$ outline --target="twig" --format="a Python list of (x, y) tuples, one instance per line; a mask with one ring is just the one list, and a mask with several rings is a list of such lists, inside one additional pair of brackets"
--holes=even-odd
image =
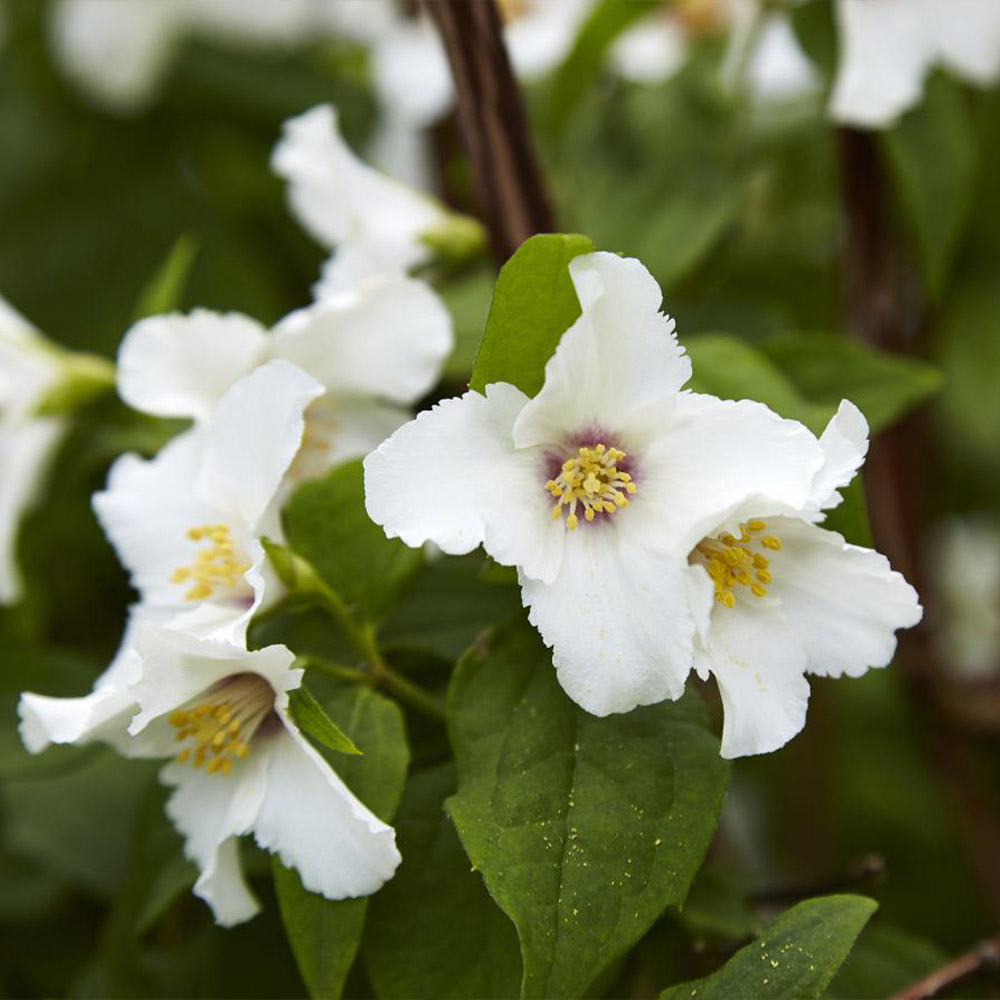
[[(848, 317), (853, 332), (867, 344), (905, 354), (911, 338), (906, 309), (900, 297), (887, 204), (887, 186), (877, 143), (870, 133), (844, 129), (839, 132), (846, 229), (845, 259)], [(944, 695), (951, 683), (935, 657), (926, 622), (936, 619), (932, 611), (925, 611), (925, 623), (900, 635), (900, 671), (913, 704), (921, 716), (917, 726), (926, 736), (925, 757), (939, 770), (956, 809), (971, 858), (996, 915), (1000, 917), (1000, 819), (992, 805), (975, 747)], [(922, 464), (929, 439), (914, 416), (873, 441), (865, 478), (875, 537), (879, 546), (918, 589), (926, 606), (933, 595), (922, 581), (923, 554), (920, 547), (927, 533), (921, 500), (926, 494), (926, 478)]]
[(971, 950), (893, 995), (892, 1000), (927, 1000), (936, 996), (944, 990), (975, 976), (1000, 970), (1000, 933), (998, 935), (982, 942)]
[(477, 199), (496, 260), (501, 265), (528, 236), (554, 229), (549, 202), (535, 154), (520, 95), (503, 40), (500, 20), (493, 0), (423, 0), (424, 6), (442, 36), (455, 82), (459, 122), (471, 166)]

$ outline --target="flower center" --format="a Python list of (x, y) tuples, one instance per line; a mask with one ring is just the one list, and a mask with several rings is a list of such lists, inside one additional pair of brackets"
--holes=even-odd
[(740, 535), (738, 539), (728, 532), (703, 540), (697, 544), (688, 560), (693, 564), (700, 564), (705, 567), (714, 584), (716, 601), (728, 608), (734, 607), (736, 602), (734, 588), (745, 586), (755, 597), (762, 598), (768, 594), (767, 585), (771, 584), (770, 561), (761, 550), (778, 551), (782, 546), (781, 540), (773, 534), (763, 534), (766, 530), (766, 522), (754, 519), (740, 524)]
[(563, 462), (559, 475), (547, 481), (544, 487), (556, 501), (551, 514), (553, 520), (560, 517), (567, 508), (566, 526), (572, 531), (579, 523), (577, 508), (582, 506), (584, 519), (590, 523), (598, 513), (612, 514), (629, 504), (628, 496), (636, 493), (636, 487), (629, 472), (619, 471), (618, 466), (626, 457), (626, 453), (616, 448), (607, 448), (602, 442), (591, 446), (579, 446), (578, 455)]
[(235, 759), (244, 759), (249, 752), (251, 739), (260, 725), (273, 709), (274, 694), (270, 684), (257, 674), (245, 673), (226, 678), (208, 690), (204, 699), (190, 708), (173, 710), (168, 720), (177, 730), (175, 741), (186, 744), (177, 755), (176, 760), (181, 763), (190, 762), (195, 769), (204, 767), (206, 773), (230, 774)]
[(220, 588), (231, 589), (236, 587), (244, 573), (250, 568), (249, 563), (237, 559), (228, 526), (224, 524), (197, 526), (188, 530), (187, 539), (203, 544), (191, 565), (175, 569), (170, 579), (175, 584), (192, 583), (184, 598), (189, 601), (198, 601), (210, 597)]

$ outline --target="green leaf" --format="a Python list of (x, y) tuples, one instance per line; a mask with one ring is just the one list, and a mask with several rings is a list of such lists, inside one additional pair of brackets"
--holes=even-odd
[(927, 290), (933, 300), (940, 299), (950, 273), (956, 252), (970, 218), (974, 185), (978, 169), (978, 142), (973, 121), (960, 85), (942, 73), (937, 73), (928, 81), (923, 100), (892, 129), (883, 134), (882, 142), (908, 224), (916, 243)]
[[(402, 793), (409, 757), (402, 714), (398, 705), (367, 688), (355, 687), (340, 689), (322, 704), (328, 717), (353, 741), (365, 747), (364, 756), (327, 756), (332, 766), (353, 792), (380, 818), (390, 823)], [(272, 863), (276, 891), (286, 933), (311, 997), (339, 998), (360, 943), (369, 898), (365, 897), (334, 902), (304, 890), (297, 872), (282, 865), (275, 856)]]
[(533, 397), (544, 382), (544, 366), (554, 351), (561, 336), (580, 314), (580, 307), (568, 270), (569, 262), (576, 256), (593, 251), (594, 245), (587, 237), (579, 235), (544, 234), (531, 237), (522, 244), (502, 269), (498, 277), (483, 339), (473, 367), (470, 388), (481, 393), (492, 382), (508, 382)]
[(189, 233), (177, 239), (163, 264), (143, 290), (136, 305), (134, 312), (134, 320), (154, 315), (175, 311), (179, 309), (190, 278), (192, 268), (199, 249), (199, 241)]
[(755, 942), (741, 949), (717, 971), (708, 977), (672, 986), (661, 994), (661, 1000), (729, 1000), (736, 996), (750, 1000), (816, 1000), (846, 959), (857, 937), (877, 907), (874, 901), (861, 896), (841, 895), (816, 898), (800, 903), (779, 916)]
[(399, 847), (404, 860), (396, 875), (372, 901), (362, 948), (365, 966), (377, 996), (384, 998), (432, 997), (438, 1000), (464, 1000), (469, 997), (504, 998), (518, 995), (521, 977), (521, 965), (515, 928), (490, 897), (479, 874), (472, 871), (453, 826), (443, 810), (444, 799), (455, 791), (455, 768), (450, 764), (414, 775), (406, 789), (396, 822)]
[(726, 787), (729, 764), (719, 757), (717, 738), (708, 730), (704, 705), (693, 690), (678, 702), (640, 708), (628, 714), (597, 718), (577, 707), (559, 687), (549, 653), (535, 631), (521, 622), (471, 649), (456, 669), (449, 697), (452, 741), (459, 771), (459, 789), (447, 806), (474, 867), (481, 871), (492, 896), (517, 926), (524, 963), (523, 996), (576, 997), (609, 965), (640, 938), (668, 906), (680, 906), (711, 841)]
[(893, 995), (946, 963), (950, 957), (937, 946), (895, 927), (880, 924), (866, 927), (858, 939), (850, 955), (824, 994), (826, 998), (850, 1000), (879, 1000)]
[(693, 390), (718, 396), (724, 399), (752, 399), (764, 403), (784, 417), (800, 420), (818, 434), (834, 411), (827, 405), (818, 405), (807, 400), (786, 376), (781, 369), (754, 347), (730, 335), (705, 333), (688, 338), (683, 342), (691, 358), (694, 375), (688, 386)]
[(850, 399), (863, 411), (873, 432), (887, 427), (939, 391), (943, 383), (941, 372), (931, 364), (916, 358), (877, 350), (845, 337), (828, 334), (789, 333), (768, 338), (760, 346), (764, 354), (810, 402), (834, 410), (843, 398)]
[(364, 506), (363, 470), (360, 460), (339, 466), (322, 479), (305, 483), (298, 488), (285, 507), (283, 521), (289, 547), (304, 558), (356, 616), (371, 622), (379, 620), (393, 605), (400, 589), (421, 564), (421, 553), (396, 539), (388, 539), (381, 528), (370, 520)]
[(649, 0), (604, 0), (592, 12), (580, 29), (572, 49), (556, 73), (549, 95), (545, 117), (547, 135), (559, 136), (580, 100), (603, 68), (607, 51), (616, 37), (642, 16), (650, 13)]
[(290, 698), (290, 710), (294, 720), (301, 730), (321, 744), (336, 752), (354, 755), (359, 755), (363, 753), (342, 730), (332, 721), (316, 698), (304, 686), (292, 691)]

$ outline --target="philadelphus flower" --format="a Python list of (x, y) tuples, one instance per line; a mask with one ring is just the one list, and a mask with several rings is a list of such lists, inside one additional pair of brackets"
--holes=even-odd
[(94, 509), (140, 594), (143, 606), (166, 624), (202, 636), (241, 644), (250, 618), (274, 590), (260, 537), (281, 538), (277, 510), (280, 486), (302, 443), (307, 405), (323, 393), (322, 384), (286, 361), (272, 360), (235, 383), (221, 398), (207, 426), (182, 433), (148, 461), (131, 454), (122, 456), (112, 465), (106, 490), (94, 496)]
[(337, 36), (366, 39), (389, 24), (388, 4), (346, 0), (135, 0), (58, 0), (52, 11), (51, 46), (57, 62), (69, 78), (94, 100), (113, 112), (132, 113), (147, 105), (154, 98), (183, 41), (190, 36), (207, 37), (222, 44), (258, 48), (273, 48), (314, 42), (318, 38)]
[(271, 332), (247, 316), (198, 310), (186, 315), (170, 314), (142, 319), (127, 332), (119, 352), (118, 388), (123, 399), (136, 409), (159, 416), (190, 418), (200, 425), (211, 423), (220, 399), (233, 384), (269, 359), (283, 359), (310, 373), (323, 388), (307, 410), (305, 438), (287, 477), (293, 482), (319, 475), (344, 459), (363, 456), (411, 416), (407, 408), (432, 388), (453, 345), (451, 316), (428, 284), (401, 276), (381, 276), (287, 316)]
[(804, 727), (809, 690), (806, 674), (835, 677), (863, 675), (869, 667), (886, 667), (896, 649), (895, 630), (915, 625), (923, 614), (915, 591), (880, 553), (846, 543), (842, 536), (817, 525), (824, 511), (842, 502), (838, 489), (850, 483), (867, 453), (867, 423), (857, 408), (845, 400), (819, 440), (824, 462), (814, 474), (804, 503), (795, 506), (758, 495), (729, 512), (693, 549), (689, 561), (704, 571), (693, 603), (698, 621), (695, 666), (702, 679), (713, 673), (719, 685), (725, 712), (721, 754), (726, 758), (768, 752), (781, 746)]
[(473, 240), (477, 231), (475, 224), (446, 210), (439, 202), (384, 175), (357, 157), (341, 136), (335, 107), (323, 104), (285, 122), (284, 133), (274, 151), (271, 168), (288, 182), (288, 199), (294, 216), (317, 241), (336, 252), (326, 265), (315, 295), (320, 299), (354, 287), (360, 279), (379, 274), (403, 274), (433, 260), (434, 244), (456, 239)]
[(450, 555), (468, 552), (480, 545), (501, 564), (516, 566), (529, 618), (551, 648), (560, 683), (575, 702), (594, 714), (604, 715), (680, 696), (694, 656), (695, 616), (690, 593), (701, 596), (705, 570), (688, 562), (689, 552), (729, 512), (756, 495), (769, 496), (795, 510), (805, 505), (824, 456), (815, 438), (799, 423), (783, 420), (758, 402), (731, 402), (680, 390), (691, 374), (690, 362), (674, 339), (673, 322), (659, 312), (662, 296), (654, 279), (638, 261), (597, 252), (573, 259), (569, 269), (582, 311), (546, 365), (544, 386), (533, 400), (505, 382), (440, 403), (400, 429), (365, 460), (366, 505), (371, 518), (412, 547), (431, 540)]
[(971, 83), (986, 87), (1000, 77), (1000, 5), (993, 0), (836, 0), (841, 50), (840, 64), (831, 99), (830, 113), (837, 122), (868, 128), (886, 127), (919, 101), (926, 76), (935, 65), (941, 65)]
[[(753, 98), (764, 101), (791, 99), (816, 89), (816, 75), (798, 43), (786, 13), (780, 10), (763, 9), (759, 0), (680, 0), (680, 2), (655, 5), (653, 13), (623, 33), (611, 49), (611, 60), (616, 71), (625, 79), (644, 84), (661, 84), (679, 71), (686, 62), (691, 41), (701, 36), (731, 32), (730, 43), (722, 68), (723, 79), (729, 87), (746, 86)], [(734, 79), (741, 69), (744, 79)]]
[[(63, 743), (75, 731), (84, 739), (111, 737), (113, 722), (122, 728), (112, 739), (129, 756), (174, 758), (161, 773), (161, 780), (174, 788), (166, 811), (185, 838), (185, 852), (201, 869), (193, 891), (210, 905), (217, 921), (225, 927), (250, 919), (260, 908), (241, 875), (237, 838), (252, 831), (258, 844), (298, 871), (305, 887), (332, 900), (372, 894), (391, 877), (400, 861), (393, 830), (380, 821), (351, 793), (322, 756), (306, 740), (289, 715), (289, 693), (301, 685), (303, 671), (292, 667), (294, 656), (285, 646), (272, 646), (252, 652), (230, 643), (201, 640), (181, 631), (141, 624), (120, 668), (131, 705), (131, 724), (119, 713), (98, 728), (93, 725), (93, 704), (84, 699), (40, 699), (44, 702), (60, 702), (62, 730), (52, 727), (48, 736)], [(23, 737), (30, 750), (42, 749), (47, 736), (38, 734), (38, 696), (24, 695), (21, 707)]]

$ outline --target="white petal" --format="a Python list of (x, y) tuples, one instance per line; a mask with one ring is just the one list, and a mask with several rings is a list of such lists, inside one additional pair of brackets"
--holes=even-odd
[(206, 502), (237, 515), (250, 530), (254, 529), (270, 505), (286, 472), (301, 444), (304, 428), (304, 413), (309, 403), (323, 394), (323, 385), (297, 367), (282, 360), (272, 360), (232, 386), (219, 403), (206, 434), (204, 463), (197, 484), (198, 492)]
[(372, 69), (380, 102), (393, 117), (413, 127), (423, 128), (437, 121), (449, 111), (454, 101), (454, 90), (450, 68), (442, 44), (434, 26), (425, 17), (399, 23), (379, 41), (372, 54)]
[(877, 552), (847, 544), (840, 535), (793, 518), (778, 518), (768, 526), (783, 541), (782, 551), (775, 553), (771, 568), (774, 583), (770, 591), (781, 599), (783, 612), (790, 626), (797, 632), (808, 656), (809, 672), (829, 676), (860, 676), (870, 667), (884, 667), (892, 660), (896, 646), (895, 630), (915, 625), (923, 615), (916, 592), (899, 573), (892, 571), (886, 558)]
[(273, 354), (305, 369), (335, 395), (365, 396), (405, 404), (413, 403), (429, 391), (439, 378), (441, 366), (453, 347), (452, 318), (441, 300), (425, 282), (400, 276), (369, 279), (360, 287), (289, 315), (274, 330)]
[(636, 501), (628, 512), (644, 522), (644, 531), (678, 551), (688, 551), (705, 536), (714, 533), (724, 519), (750, 499), (768, 498), (774, 505), (798, 510), (806, 503), (814, 477), (822, 462), (822, 453), (815, 437), (800, 423), (780, 418), (762, 404), (750, 401), (724, 401), (712, 396), (683, 392), (658, 411), (652, 407), (648, 413), (658, 421), (659, 437), (647, 446), (634, 473), (637, 488)]
[(395, 834), (355, 797), (320, 754), (302, 737), (291, 723), (288, 728), (269, 736), (267, 790), (253, 829), (258, 845), (277, 854), (284, 865), (297, 869), (305, 888), (333, 900), (372, 894), (392, 876), (401, 859), (395, 844)]
[(244, 881), (240, 869), (235, 838), (250, 830), (258, 814), (265, 791), (267, 755), (251, 752), (246, 760), (238, 762), (229, 775), (211, 774), (177, 762), (169, 763), (161, 773), (161, 782), (176, 788), (166, 805), (166, 812), (185, 839), (185, 855), (199, 866), (201, 872), (193, 891), (212, 908), (217, 922), (225, 926), (248, 920), (259, 908)]
[(885, 127), (918, 101), (926, 73), (935, 59), (936, 39), (924, 4), (905, 0), (838, 0), (837, 10), (840, 39), (840, 63), (831, 99), (830, 114), (839, 123), (869, 128)]
[(573, 45), (580, 27), (593, 5), (592, 0), (539, 0), (528, 6), (521, 16), (515, 16), (504, 28), (505, 41), (513, 68), (520, 79), (533, 81), (554, 70), (568, 54)]
[(615, 70), (625, 79), (638, 83), (652, 85), (664, 82), (680, 70), (686, 60), (688, 52), (686, 40), (675, 18), (664, 16), (657, 10), (654, 16), (647, 18), (621, 34), (612, 47), (610, 57)]
[(302, 670), (291, 668), (295, 656), (285, 646), (270, 646), (249, 652), (241, 646), (197, 638), (175, 629), (143, 624), (139, 630), (135, 647), (141, 662), (141, 672), (130, 690), (140, 709), (128, 729), (132, 735), (140, 733), (153, 721), (196, 698), (219, 681), (238, 673), (255, 673), (267, 680), (276, 693), (276, 704), (284, 704), (287, 693), (301, 684)]
[(868, 448), (868, 424), (860, 410), (848, 400), (843, 400), (836, 415), (830, 420), (819, 441), (825, 461), (814, 479), (810, 498), (807, 505), (809, 509), (818, 511), (835, 507), (843, 501), (838, 489), (849, 484), (864, 461)]
[(583, 313), (563, 335), (557, 349), (546, 365), (544, 387), (523, 410), (513, 433), (519, 447), (556, 443), (569, 434), (594, 428), (609, 432), (625, 431), (634, 412), (676, 392), (691, 375), (690, 361), (676, 342), (673, 321), (659, 312), (663, 297), (655, 280), (639, 261), (604, 252), (579, 256), (570, 262), (570, 272)]
[(305, 42), (309, 39), (312, 0), (207, 0), (195, 0), (189, 5), (191, 25), (201, 34), (223, 44), (273, 48)]
[(1000, 72), (1000, 5), (993, 0), (930, 0), (931, 23), (937, 40), (940, 57), (945, 65), (964, 78), (981, 86), (986, 86), (995, 82)]
[(376, 168), (412, 188), (425, 191), (437, 191), (439, 185), (430, 136), (422, 129), (416, 128), (391, 116), (385, 116), (378, 122), (366, 153), (367, 157)]
[(65, 429), (65, 422), (55, 418), (0, 422), (0, 604), (14, 603), (21, 596), (22, 582), (16, 558), (17, 540), (22, 519), (36, 498), (49, 469), (52, 458)]
[(817, 74), (802, 50), (787, 15), (777, 13), (765, 17), (747, 68), (747, 77), (752, 94), (757, 100), (770, 101), (790, 100), (814, 91), (818, 88)]
[(222, 314), (204, 310), (196, 310), (187, 315), (169, 314), (140, 320), (125, 335), (118, 354), (118, 386), (121, 397), (135, 409), (160, 416), (192, 418), (206, 422), (224, 393), (232, 384), (255, 368), (263, 359), (267, 341), (266, 330), (251, 318), (235, 313)]
[(288, 195), (293, 213), (313, 236), (328, 247), (340, 247), (377, 258), (385, 270), (399, 273), (431, 258), (430, 248), (422, 243), (422, 236), (438, 227), (446, 217), (443, 209), (430, 199), (379, 173), (356, 157), (338, 132), (336, 111), (331, 105), (322, 105), (284, 123), (284, 134), (274, 151), (271, 168), (289, 182)]
[(798, 637), (785, 622), (780, 609), (738, 601), (733, 609), (719, 606), (714, 610), (707, 643), (699, 649), (697, 667), (702, 674), (706, 666), (717, 678), (724, 708), (724, 721), (721, 755), (728, 758), (771, 752), (782, 746), (802, 729), (805, 721), (810, 687), (805, 677), (806, 656)]
[(57, 61), (65, 73), (91, 96), (113, 111), (128, 112), (136, 110), (150, 100), (164, 75), (185, 26), (188, 5), (177, 0), (143, 0), (139, 2), (122, 2), (118, 0), (61, 0), (53, 8), (51, 41)]
[(522, 392), (505, 383), (488, 386), (486, 396), (473, 392), (442, 402), (402, 427), (365, 460), (365, 490), (368, 515), (392, 537), (399, 537), (412, 548), (432, 540), (449, 555), (470, 552), (480, 544), (501, 564), (520, 566), (529, 577), (552, 580), (558, 570), (565, 532), (563, 524), (550, 518), (551, 501), (543, 486), (548, 477), (541, 449), (515, 449), (510, 431), (527, 399)]
[(602, 716), (680, 696), (691, 664), (694, 624), (688, 607), (687, 561), (664, 556), (647, 547), (640, 533), (622, 529), (612, 523), (584, 523), (567, 535), (560, 573), (552, 585), (520, 576), (523, 602), (530, 608), (529, 618), (551, 649), (560, 684), (571, 698), (589, 712)]

